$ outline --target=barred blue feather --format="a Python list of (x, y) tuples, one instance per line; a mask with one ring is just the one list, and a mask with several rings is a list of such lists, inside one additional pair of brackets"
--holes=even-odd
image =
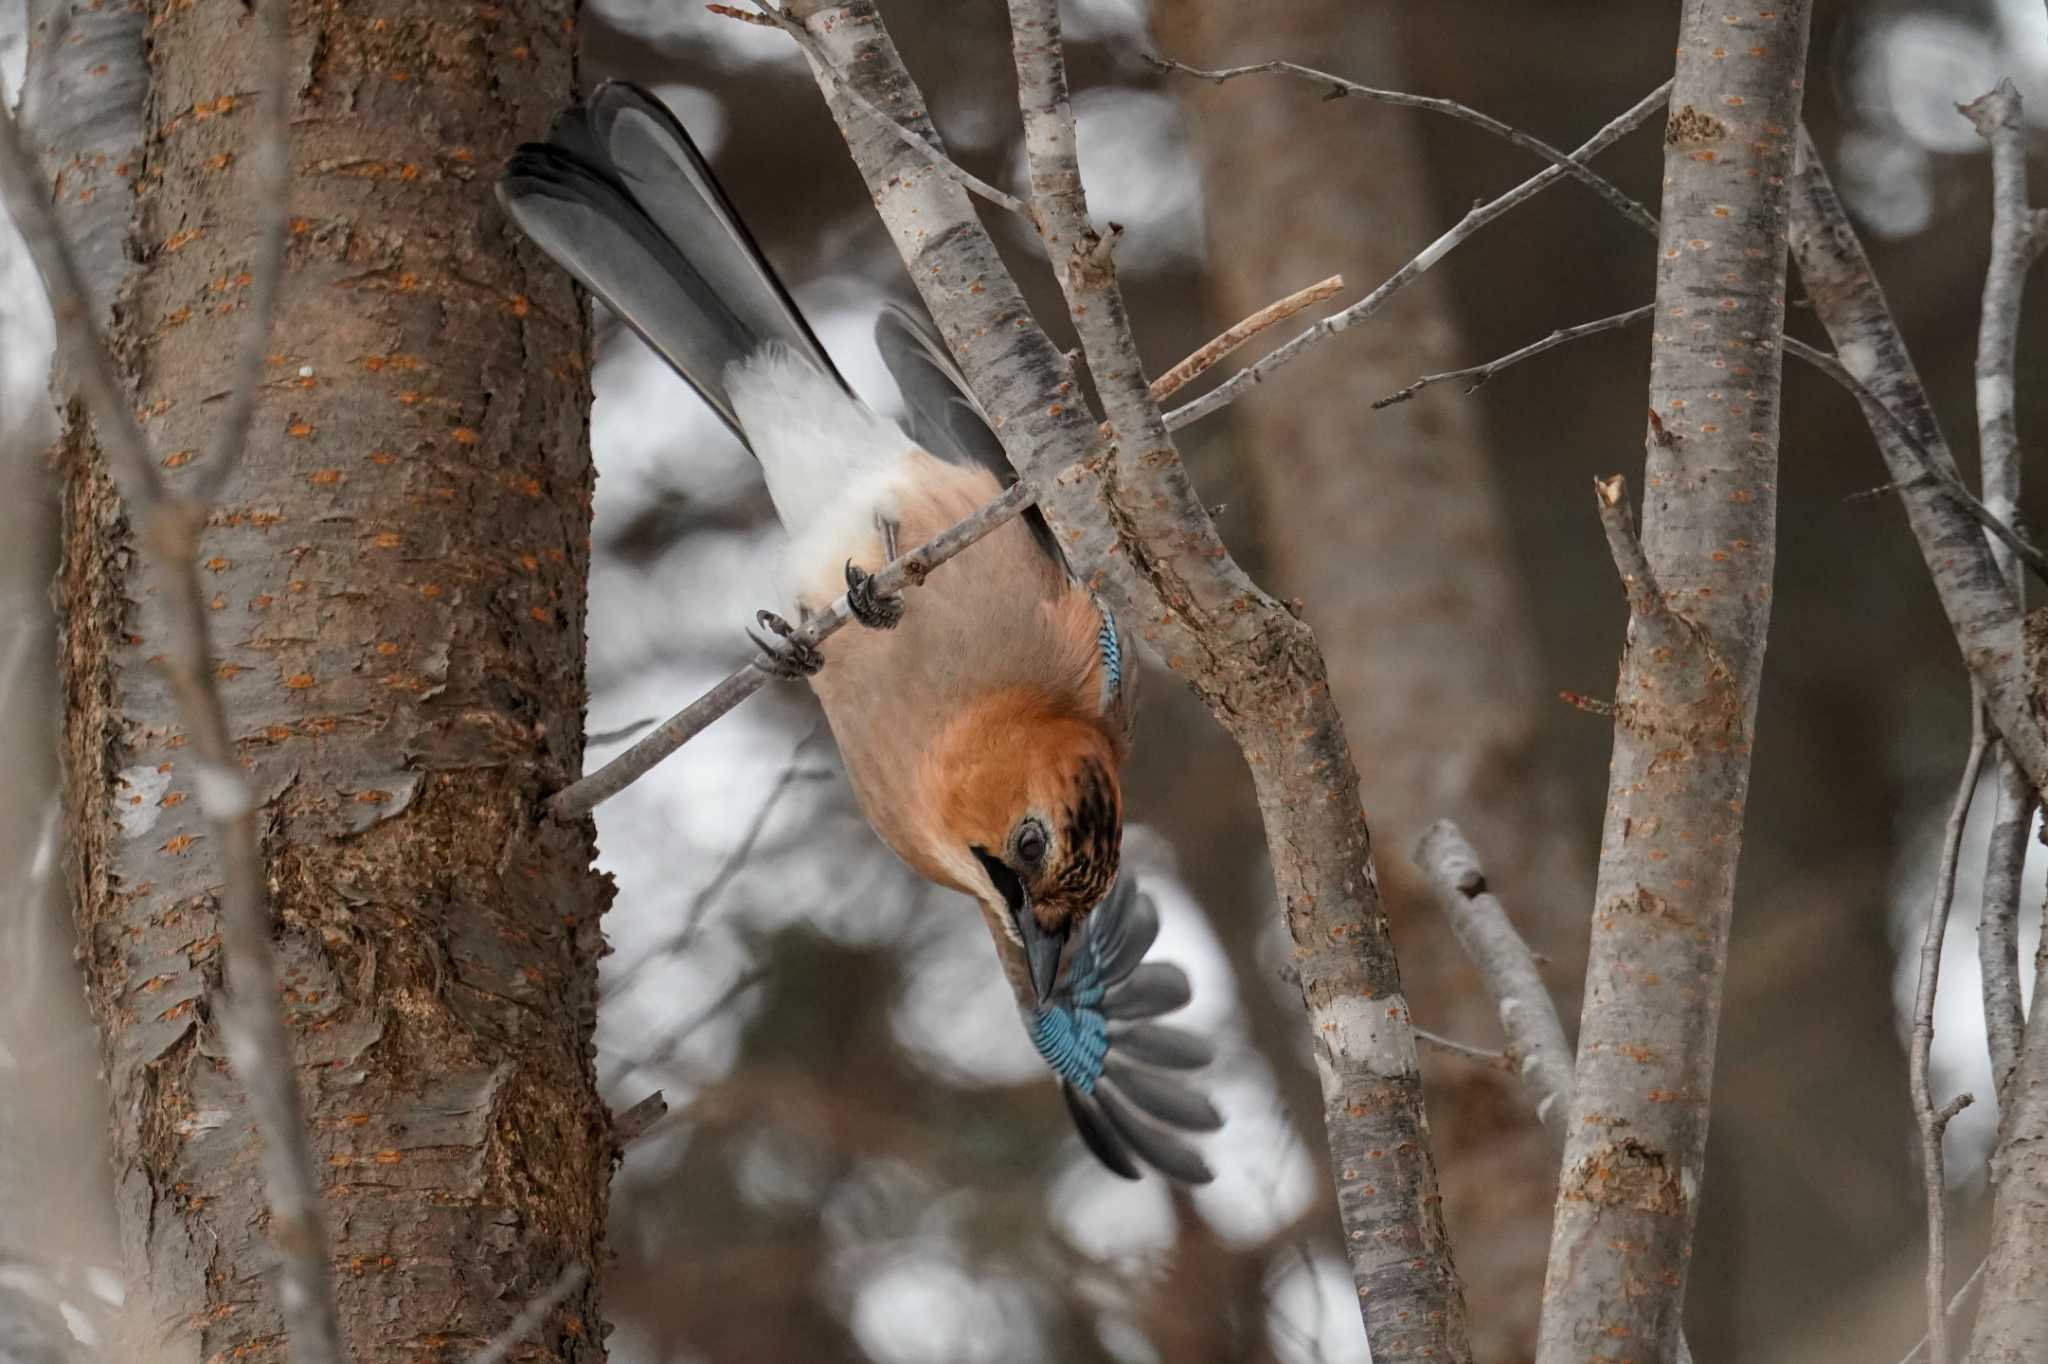
[(1113, 613), (1097, 598), (1093, 598), (1100, 617), (1097, 641), (1103, 672), (1102, 708), (1106, 711), (1119, 695), (1122, 686), (1123, 666), (1118, 628)]
[(1184, 1133), (1215, 1130), (1222, 1120), (1207, 1100), (1166, 1073), (1206, 1066), (1212, 1051), (1203, 1039), (1181, 1030), (1142, 1021), (1181, 1007), (1189, 1000), (1189, 980), (1177, 966), (1143, 961), (1160, 928), (1156, 908), (1128, 876), (1121, 878), (1090, 915), (1047, 1001), (1026, 1013), (1027, 1028), (1038, 1051), (1062, 1082), (1063, 1093), (1085, 1143), (1110, 1169), (1130, 1179), (1139, 1176), (1134, 1157), (1177, 1179), (1198, 1184), (1213, 1177), (1199, 1155), (1182, 1138)]

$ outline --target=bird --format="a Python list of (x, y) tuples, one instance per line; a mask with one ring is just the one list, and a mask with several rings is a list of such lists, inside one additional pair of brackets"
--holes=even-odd
[(872, 581), (881, 566), (995, 499), (1016, 478), (990, 423), (941, 338), (904, 306), (884, 305), (875, 323), (875, 342), (905, 401), (903, 426), (875, 413), (842, 378), (679, 120), (645, 89), (614, 79), (556, 117), (545, 140), (519, 146), (499, 179), (496, 194), (513, 224), (666, 361), (757, 458), (787, 542), (780, 589), (801, 622), (844, 595), (859, 626), (807, 645), (779, 612), (757, 612), (759, 664), (783, 678), (807, 677), (838, 744), (858, 805), (882, 841), (914, 871), (979, 903), (1031, 1041), (1056, 1076), (1082, 1143), (1113, 1173), (1138, 1179), (1141, 1163), (1186, 1184), (1214, 1177), (1192, 1137), (1221, 1127), (1218, 1111), (1182, 1077), (1213, 1059), (1205, 1038), (1152, 1020), (1189, 1002), (1188, 977), (1174, 964), (1145, 961), (1160, 928), (1157, 907), (1121, 866), (1121, 765), (1132, 747), (1137, 672), (1132, 635), (1074, 574), (1036, 511), (1005, 524), (936, 570), (912, 609)]

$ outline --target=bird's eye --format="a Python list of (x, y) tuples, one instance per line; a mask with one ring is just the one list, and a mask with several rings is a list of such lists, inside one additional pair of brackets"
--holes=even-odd
[(1015, 853), (1020, 865), (1025, 868), (1036, 868), (1046, 855), (1048, 840), (1044, 827), (1035, 820), (1028, 820), (1022, 826), (1015, 838)]

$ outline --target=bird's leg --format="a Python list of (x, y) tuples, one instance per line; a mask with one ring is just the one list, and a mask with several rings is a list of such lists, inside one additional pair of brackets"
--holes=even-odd
[(823, 668), (825, 660), (816, 645), (795, 637), (795, 629), (781, 616), (771, 611), (757, 611), (757, 622), (778, 638), (770, 639), (750, 630), (747, 634), (761, 652), (755, 661), (757, 666), (779, 678), (791, 680), (813, 676)]
[[(849, 610), (857, 622), (869, 629), (892, 629), (900, 622), (905, 608), (900, 593), (882, 593), (876, 590), (872, 576), (848, 559), (845, 570)], [(891, 562), (898, 556), (898, 523), (891, 519), (877, 516), (877, 527), (882, 537), (884, 563)]]

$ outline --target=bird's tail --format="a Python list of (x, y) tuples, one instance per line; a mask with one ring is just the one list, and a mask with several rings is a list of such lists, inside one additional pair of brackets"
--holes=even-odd
[(846, 387), (679, 121), (649, 93), (627, 82), (607, 81), (583, 104), (559, 115), (546, 142), (525, 144), (516, 151), (498, 185), (499, 199), (523, 231), (661, 355), (744, 441), (726, 384), (726, 369), (772, 343), (780, 343)]

